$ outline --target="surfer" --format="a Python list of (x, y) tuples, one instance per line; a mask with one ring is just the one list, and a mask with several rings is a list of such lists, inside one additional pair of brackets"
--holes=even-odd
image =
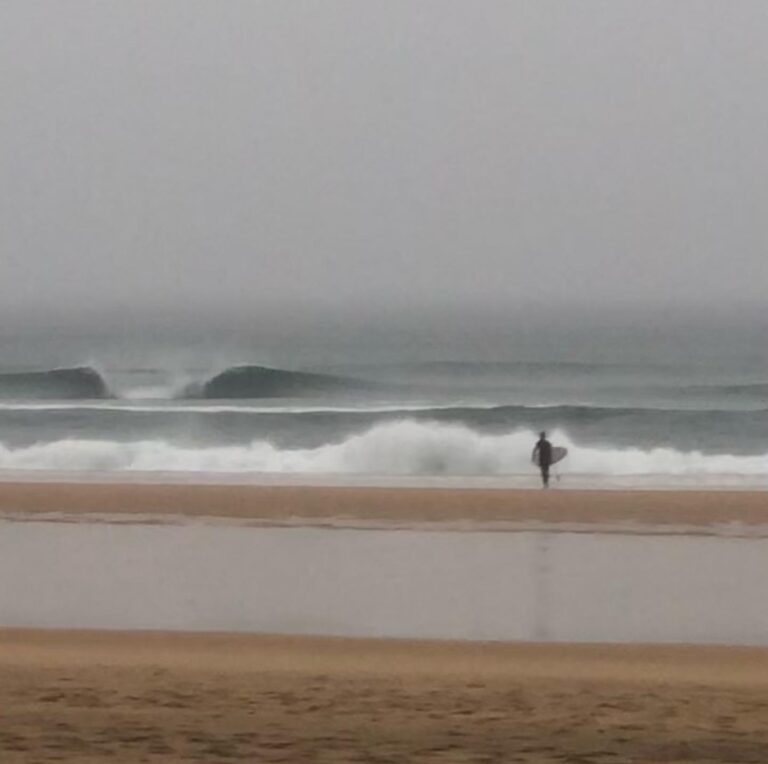
[(549, 472), (552, 461), (552, 444), (546, 439), (546, 432), (542, 431), (532, 453), (532, 461), (539, 466), (541, 473), (543, 488), (548, 488), (549, 484)]

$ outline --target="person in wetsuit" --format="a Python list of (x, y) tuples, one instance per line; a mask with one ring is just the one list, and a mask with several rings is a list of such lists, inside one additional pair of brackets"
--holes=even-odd
[(546, 437), (546, 432), (542, 431), (539, 439), (535, 445), (532, 455), (532, 460), (538, 463), (541, 473), (543, 488), (548, 488), (549, 484), (549, 472), (552, 461), (552, 446)]

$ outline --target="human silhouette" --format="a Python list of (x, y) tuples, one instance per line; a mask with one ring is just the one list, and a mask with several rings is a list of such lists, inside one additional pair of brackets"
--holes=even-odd
[(534, 447), (532, 454), (532, 461), (539, 466), (541, 473), (543, 488), (549, 488), (549, 472), (552, 461), (552, 444), (546, 439), (546, 432), (542, 431), (538, 440)]

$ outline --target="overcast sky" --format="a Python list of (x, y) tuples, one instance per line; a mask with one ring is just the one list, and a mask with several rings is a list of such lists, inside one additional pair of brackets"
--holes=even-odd
[(250, 310), (257, 305), (339, 305), (355, 311), (368, 306), (442, 305), (469, 312), (540, 304), (713, 304), (722, 308), (763, 301), (768, 283), (765, 246), (768, 239), (768, 3), (761, 0), (229, 0), (2, 0), (0, 12), (0, 315), (44, 309), (74, 313), (83, 309)]

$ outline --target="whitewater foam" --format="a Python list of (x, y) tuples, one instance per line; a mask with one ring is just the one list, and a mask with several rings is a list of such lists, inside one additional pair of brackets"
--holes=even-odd
[[(502, 434), (484, 434), (461, 425), (405, 420), (374, 425), (366, 431), (316, 448), (282, 449), (265, 440), (256, 440), (246, 445), (191, 447), (160, 440), (121, 442), (105, 440), (66, 439), (14, 449), (0, 444), (0, 469), (13, 470), (143, 471), (220, 472), (399, 475), (408, 476), (452, 475), (478, 476), (531, 473), (530, 454), (535, 435), (531, 430), (518, 430)], [(757, 455), (705, 454), (699, 451), (684, 452), (669, 448), (642, 449), (583, 446), (575, 442), (562, 430), (551, 433), (553, 442), (568, 447), (570, 454), (562, 469), (564, 473), (575, 475), (642, 476), (646, 475), (697, 476), (727, 475), (761, 479), (768, 473), (768, 453)]]

